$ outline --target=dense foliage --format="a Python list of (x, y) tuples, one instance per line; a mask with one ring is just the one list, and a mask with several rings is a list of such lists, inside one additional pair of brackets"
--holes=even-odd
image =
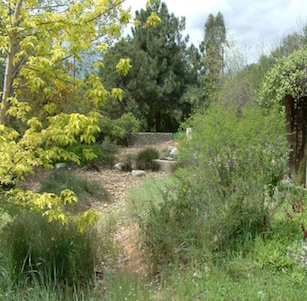
[(119, 117), (121, 118), (116, 119), (112, 119), (108, 117), (104, 117), (100, 119), (99, 124), (100, 129), (99, 140), (104, 139), (108, 139), (122, 145), (128, 146), (129, 139), (136, 133), (140, 130), (140, 121), (134, 117), (133, 113), (125, 113)]
[(290, 96), (295, 99), (306, 98), (307, 96), (307, 47), (302, 48), (302, 49), (295, 51), (287, 57), (279, 61), (278, 62), (267, 75), (262, 87), (260, 96), (263, 103), (270, 105), (273, 103), (282, 103), (286, 96)]
[[(210, 15), (205, 23), (204, 39), (199, 47), (187, 46), (188, 37), (184, 38), (185, 20), (175, 17), (160, 0), (149, 0), (145, 9), (137, 12), (131, 36), (120, 40), (123, 26), (129, 24), (132, 19), (129, 11), (122, 9), (122, 0), (0, 0), (0, 196), (0, 300), (11, 300), (262, 300), (271, 299), (306, 300), (307, 232), (307, 189), (295, 185), (286, 175), (291, 164), (286, 136), (286, 122), (282, 104), (285, 98), (300, 102), (296, 109), (306, 100), (306, 30), (286, 36), (279, 47), (267, 55), (262, 55), (257, 63), (247, 65), (239, 53), (231, 62), (229, 56), (230, 46), (223, 14)], [(131, 135), (140, 130), (175, 132), (183, 120), (182, 129), (190, 128), (188, 138), (183, 130), (176, 134), (179, 155), (178, 168), (174, 176), (158, 173), (144, 179), (143, 184), (133, 189), (127, 204), (123, 202), (126, 190), (142, 180), (121, 172), (135, 169), (156, 170), (157, 166), (153, 160), (159, 158), (159, 152), (151, 147), (140, 151), (125, 149), (118, 154), (122, 162), (118, 166), (122, 171), (104, 171), (116, 163), (117, 144), (127, 145)], [(302, 131), (296, 136), (305, 137), (306, 130), (298, 121), (307, 119), (300, 113), (294, 124)], [(120, 185), (111, 181), (116, 176), (127, 176), (127, 182)], [(101, 180), (110, 190), (110, 194), (93, 178)], [(164, 158), (173, 149), (165, 143)], [(109, 197), (119, 200), (117, 204), (106, 203)], [(56, 165), (57, 171), (47, 171)]]
[(267, 231), (271, 217), (280, 202), (274, 197), (284, 174), (287, 157), (287, 146), (284, 130), (284, 117), (276, 110), (265, 112), (258, 108), (245, 108), (239, 118), (235, 109), (212, 106), (207, 112), (196, 114), (188, 123), (193, 129), (192, 138), (182, 142), (179, 154), (184, 167), (177, 173), (178, 178), (177, 183), (174, 187), (170, 187), (163, 197), (163, 201), (151, 208), (148, 219), (142, 226), (145, 241), (152, 250), (155, 260), (168, 260), (178, 258), (186, 260), (191, 256), (190, 252), (200, 252), (205, 257), (212, 252), (225, 250), (234, 247), (236, 241), (241, 237)]
[[(186, 44), (187, 40), (182, 38), (182, 32), (185, 27), (185, 20), (176, 17), (168, 12), (167, 6), (163, 3), (156, 3), (152, 8), (136, 12), (136, 18), (143, 24), (153, 9), (163, 22), (153, 28), (148, 28), (140, 26), (135, 26), (132, 30), (132, 37), (122, 40), (109, 50), (104, 57), (104, 69), (102, 69), (101, 75), (107, 86), (120, 86), (124, 91), (123, 98), (121, 102), (115, 105), (112, 101), (107, 110), (108, 114), (113, 117), (118, 117), (125, 112), (132, 112), (141, 121), (145, 130), (154, 131), (176, 131), (180, 123), (191, 112), (191, 105), (189, 99), (182, 98), (189, 85), (197, 84), (197, 71), (198, 65), (193, 64), (192, 58), (197, 50), (192, 46), (189, 50)], [(132, 67), (127, 77), (123, 77), (112, 71), (115, 63), (119, 57), (129, 57), (131, 60)], [(103, 72), (107, 70), (111, 72)]]

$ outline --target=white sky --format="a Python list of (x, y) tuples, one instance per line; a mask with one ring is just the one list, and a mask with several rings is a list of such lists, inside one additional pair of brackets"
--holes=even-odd
[[(184, 33), (189, 35), (191, 42), (198, 46), (203, 37), (204, 31), (204, 25), (209, 14), (211, 13), (215, 14), (220, 10), (224, 16), (228, 32), (238, 43), (239, 48), (246, 54), (249, 62), (255, 62), (259, 55), (274, 48), (285, 34), (301, 29), (303, 25), (307, 23), (307, 0), (213, 0), (164, 0), (170, 13), (174, 13), (176, 17), (186, 16), (186, 29)], [(124, 6), (131, 7), (132, 12), (145, 8), (146, 0), (126, 0)]]

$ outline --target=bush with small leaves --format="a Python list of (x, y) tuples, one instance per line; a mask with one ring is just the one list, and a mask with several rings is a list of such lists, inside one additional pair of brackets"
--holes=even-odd
[(140, 221), (140, 225), (145, 242), (150, 249), (155, 263), (179, 259), (183, 261), (189, 261), (191, 254), (202, 257), (206, 255), (231, 249), (236, 249), (241, 243), (241, 238), (247, 236), (251, 237), (268, 230), (272, 215), (280, 204), (280, 200), (276, 195), (281, 180), (286, 170), (286, 165), (288, 150), (286, 139), (283, 114), (276, 110), (266, 111), (256, 107), (250, 107), (244, 108), (240, 117), (234, 109), (217, 106), (212, 106), (207, 112), (194, 115), (188, 122), (187, 126), (193, 128), (193, 136), (180, 142), (179, 159), (183, 167), (176, 172), (178, 180), (176, 184), (171, 186), (163, 195), (157, 206), (153, 204), (146, 220)]

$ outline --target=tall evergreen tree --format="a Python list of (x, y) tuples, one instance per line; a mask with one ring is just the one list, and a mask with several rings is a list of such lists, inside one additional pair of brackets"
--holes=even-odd
[[(183, 39), (181, 32), (185, 29), (185, 22), (184, 18), (180, 19), (169, 13), (166, 4), (157, 2), (152, 7), (147, 9), (136, 12), (136, 17), (141, 25), (137, 26), (132, 29), (132, 37), (122, 41), (111, 49), (106, 55), (104, 59), (104, 64), (107, 69), (116, 61), (116, 57), (130, 57), (132, 68), (126, 78), (121, 77), (115, 73), (103, 72), (104, 82), (109, 83), (110, 86), (114, 86), (114, 82), (124, 90), (123, 101), (117, 107), (117, 112), (114, 108), (114, 105), (110, 106), (110, 111), (118, 117), (118, 112), (131, 111), (139, 118), (143, 120), (144, 130), (155, 131), (176, 131), (180, 123), (191, 112), (191, 103), (185, 100), (183, 96), (187, 89), (189, 84), (193, 84), (197, 79), (197, 73), (195, 69), (197, 65), (190, 61), (191, 56), (186, 45), (187, 39)], [(153, 10), (160, 18), (162, 22), (155, 27), (151, 27), (143, 26), (150, 15)]]

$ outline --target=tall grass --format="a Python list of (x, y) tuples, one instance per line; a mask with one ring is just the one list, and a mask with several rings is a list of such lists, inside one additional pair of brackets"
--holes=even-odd
[(100, 259), (98, 252), (98, 235), (96, 229), (90, 229), (81, 234), (75, 224), (63, 225), (55, 221), (49, 223), (47, 218), (41, 216), (41, 213), (29, 212), (25, 212), (16, 217), (13, 223), (7, 226), (1, 237), (1, 260), (6, 260), (7, 273), (12, 282), (17, 283), (26, 279), (33, 280), (39, 280), (36, 276), (43, 277), (43, 282), (54, 281), (58, 283), (64, 283), (72, 285), (91, 278), (94, 274), (96, 262)]
[(151, 210), (152, 206), (156, 206), (163, 201), (163, 196), (168, 190), (170, 185), (173, 183), (174, 179), (169, 177), (159, 178), (150, 177), (145, 180), (142, 184), (132, 189), (128, 197), (126, 208), (127, 208), (127, 212), (130, 218), (136, 219), (138, 221), (142, 221), (146, 220), (147, 216)]

